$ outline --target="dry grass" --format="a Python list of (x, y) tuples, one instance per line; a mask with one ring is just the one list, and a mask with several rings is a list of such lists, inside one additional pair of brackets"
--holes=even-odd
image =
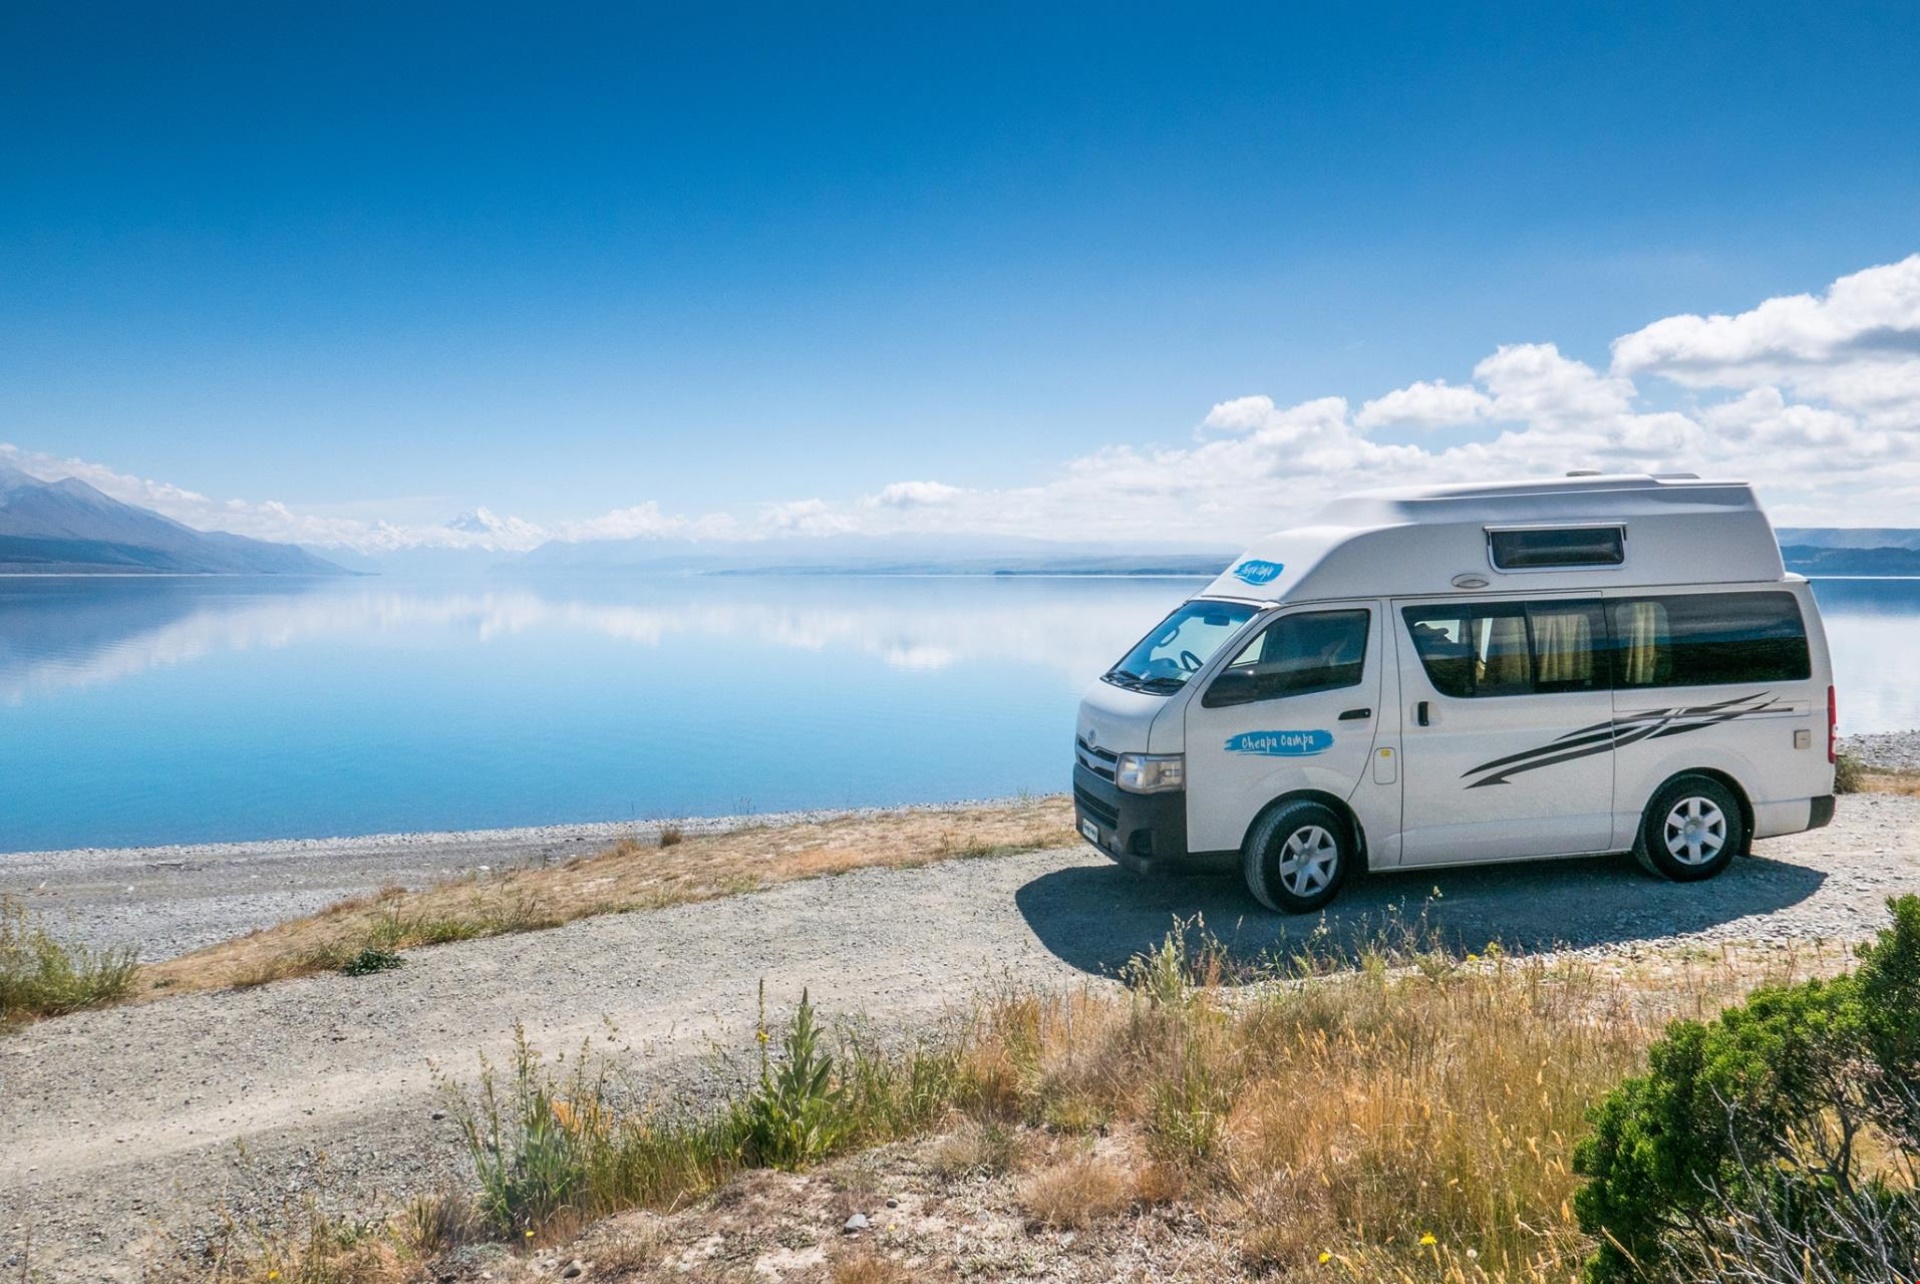
[(1907, 797), (1920, 797), (1920, 772), (1887, 771), (1868, 767), (1859, 767), (1857, 771), (1857, 789), (1853, 792), (1881, 793)]
[(977, 1174), (996, 1176), (1023, 1171), (1029, 1166), (1036, 1147), (1034, 1137), (1025, 1130), (998, 1120), (983, 1121), (962, 1117), (933, 1147), (930, 1158), (933, 1169), (943, 1175), (956, 1178)]
[(135, 994), (149, 998), (199, 990), (248, 986), (340, 968), (366, 949), (386, 951), (549, 928), (592, 915), (650, 909), (758, 890), (772, 885), (876, 866), (908, 868), (948, 859), (995, 855), (1072, 844), (1072, 804), (1060, 797), (1040, 800), (945, 811), (902, 811), (693, 837), (668, 826), (655, 845), (625, 839), (606, 850), (558, 865), (455, 880), (416, 890), (394, 887), (140, 970)]
[(1127, 1165), (1138, 1175), (1123, 1187), (1096, 1181), (1098, 1161), (1080, 1158), (1025, 1179), (1017, 1194), (1034, 1224), (1083, 1227), (1163, 1203), (1193, 1206), (1213, 1239), (1235, 1244), (1240, 1271), (1294, 1273), (1341, 1265), (1348, 1278), (1570, 1279), (1591, 1247), (1571, 1218), (1571, 1156), (1588, 1108), (1623, 1077), (1641, 1068), (1646, 1048), (1674, 1016), (1708, 1016), (1761, 982), (1844, 966), (1844, 952), (1667, 954), (1630, 962), (1449, 957), (1434, 951), (1371, 955), (1356, 973), (1235, 990), (1218, 984), (1219, 959), (1188, 956), (1174, 945), (1137, 966), (1131, 994), (1004, 995), (982, 1010), (965, 1063), (970, 1115), (1020, 1119), (1027, 1129), (1058, 1134), (1050, 1118), (1098, 1118), (1109, 1139), (1135, 1139), (1152, 1161)]
[(1131, 1208), (1134, 1201), (1133, 1184), (1124, 1170), (1112, 1159), (1084, 1153), (1048, 1167), (1032, 1175), (1020, 1188), (1020, 1198), (1035, 1226), (1057, 1229), (1083, 1229)]
[(862, 1252), (849, 1255), (831, 1266), (829, 1278), (832, 1284), (904, 1284), (913, 1277), (902, 1265), (885, 1258)]

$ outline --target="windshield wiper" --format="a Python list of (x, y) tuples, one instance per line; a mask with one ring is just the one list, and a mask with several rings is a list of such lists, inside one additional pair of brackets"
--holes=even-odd
[(1117, 668), (1103, 675), (1105, 680), (1122, 687), (1147, 693), (1168, 693), (1179, 690), (1184, 684), (1184, 680), (1170, 677), (1148, 677)]

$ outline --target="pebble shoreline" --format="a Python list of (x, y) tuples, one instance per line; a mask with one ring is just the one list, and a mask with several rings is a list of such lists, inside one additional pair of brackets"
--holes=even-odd
[(1842, 735), (1837, 740), (1837, 749), (1856, 758), (1865, 766), (1887, 771), (1920, 771), (1920, 729), (1900, 732)]

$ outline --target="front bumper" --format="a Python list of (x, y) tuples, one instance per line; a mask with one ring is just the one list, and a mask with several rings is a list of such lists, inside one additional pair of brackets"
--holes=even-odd
[(1185, 792), (1179, 791), (1138, 795), (1124, 790), (1078, 761), (1074, 766), (1073, 788), (1077, 827), (1084, 838), (1122, 866), (1142, 872), (1185, 866), (1188, 862)]

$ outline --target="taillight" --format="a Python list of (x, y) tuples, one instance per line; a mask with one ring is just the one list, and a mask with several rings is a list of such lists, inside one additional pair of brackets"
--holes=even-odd
[(1828, 759), (1830, 763), (1836, 763), (1837, 737), (1837, 700), (1835, 688), (1830, 686), (1828, 692), (1828, 716), (1829, 724), (1828, 747)]

